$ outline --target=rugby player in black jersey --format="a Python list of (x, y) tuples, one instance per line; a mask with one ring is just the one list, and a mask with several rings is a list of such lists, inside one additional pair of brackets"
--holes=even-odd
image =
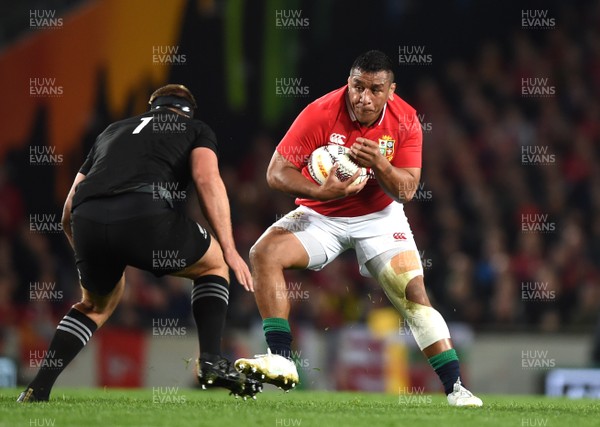
[[(192, 117), (197, 102), (186, 86), (170, 84), (156, 90), (150, 97), (150, 110), (146, 113), (111, 124), (98, 136), (85, 162), (76, 176), (64, 206), (62, 221), (65, 233), (74, 251), (82, 293), (82, 300), (75, 304), (59, 323), (46, 355), (36, 376), (18, 398), (19, 402), (46, 401), (58, 376), (113, 313), (125, 289), (124, 268), (131, 266), (162, 276), (167, 274), (191, 279), (193, 283), (191, 298), (193, 315), (198, 329), (200, 356), (197, 362), (199, 381), (203, 388), (212, 386), (228, 388), (234, 395), (254, 397), (261, 388), (260, 382), (248, 378), (236, 371), (228, 360), (221, 356), (221, 337), (225, 322), (229, 293), (229, 267), (239, 282), (248, 291), (254, 291), (249, 268), (236, 249), (233, 237), (228, 196), (218, 168), (217, 144), (214, 132), (203, 122)], [(190, 181), (194, 184), (204, 213), (215, 234), (214, 238), (201, 226), (173, 208), (173, 189), (185, 189)]]

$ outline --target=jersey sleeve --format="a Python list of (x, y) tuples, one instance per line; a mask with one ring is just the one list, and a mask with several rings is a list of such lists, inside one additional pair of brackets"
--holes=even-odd
[(316, 108), (314, 104), (310, 104), (301, 112), (292, 124), (285, 135), (276, 148), (277, 152), (287, 160), (300, 169), (305, 166), (311, 153), (318, 147), (325, 144), (324, 136), (328, 118), (326, 112)]
[(403, 129), (400, 133), (401, 140), (399, 141), (398, 152), (394, 157), (392, 164), (396, 167), (403, 168), (422, 168), (422, 129), (421, 124), (415, 113), (412, 120), (407, 120)]
[(199, 122), (197, 128), (196, 136), (192, 144), (192, 150), (196, 148), (202, 148), (200, 147), (208, 148), (215, 152), (218, 157), (218, 146), (216, 136), (213, 130), (207, 125), (201, 122)]

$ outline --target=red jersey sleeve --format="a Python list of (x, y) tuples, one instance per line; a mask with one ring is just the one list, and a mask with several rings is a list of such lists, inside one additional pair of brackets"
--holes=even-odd
[(414, 114), (412, 120), (406, 118), (405, 123), (401, 124), (400, 139), (398, 147), (398, 152), (394, 157), (392, 162), (393, 166), (401, 168), (422, 168), (422, 129), (421, 124), (416, 114)]
[(276, 148), (277, 152), (301, 170), (305, 166), (311, 153), (318, 147), (326, 144), (325, 131), (327, 123), (327, 114), (314, 104), (309, 104), (298, 116)]

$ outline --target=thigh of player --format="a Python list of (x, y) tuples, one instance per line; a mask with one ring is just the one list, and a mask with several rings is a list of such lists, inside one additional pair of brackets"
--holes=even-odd
[(357, 220), (355, 224), (351, 225), (350, 230), (353, 239), (361, 275), (368, 277), (374, 276), (372, 269), (377, 263), (384, 263), (394, 258), (396, 267), (403, 272), (413, 271), (416, 275), (423, 274), (422, 266), (418, 250), (409, 224), (401, 205), (393, 203), (381, 212), (374, 215), (367, 215)]
[(75, 259), (81, 286), (93, 295), (104, 296), (110, 294), (121, 278), (126, 265), (111, 249), (107, 237), (105, 224), (86, 218), (74, 213), (71, 218), (71, 223), (73, 232)]
[[(86, 289), (98, 295), (105, 295), (111, 292), (121, 277), (127, 265), (151, 272), (158, 277), (188, 269), (204, 256), (211, 244), (211, 237), (206, 230), (185, 216), (167, 207), (166, 202), (156, 201), (144, 194), (128, 194), (120, 196), (86, 202), (74, 210), (72, 218), (76, 260), (82, 286)], [(218, 255), (222, 256), (217, 244)]]
[[(119, 224), (114, 230), (115, 246), (119, 248), (128, 265), (148, 271), (159, 277), (180, 272), (187, 272), (191, 274), (177, 274), (187, 277), (196, 271), (200, 272), (199, 267), (202, 259), (209, 249), (212, 239), (209, 233), (201, 226), (185, 216), (169, 209), (165, 209), (162, 213), (155, 215), (138, 218), (134, 221)], [(222, 254), (219, 246), (215, 241), (213, 245), (213, 252), (217, 251), (218, 258), (222, 259)]]
[[(344, 241), (347, 235), (345, 225), (338, 221), (319, 214), (311, 209), (301, 206), (287, 214), (272, 225), (257, 242), (253, 250), (256, 252), (278, 240), (284, 244), (271, 249), (274, 254), (281, 254), (285, 258), (289, 258), (283, 268), (306, 268), (318, 271), (334, 260), (339, 254), (350, 247), (349, 243)], [(304, 254), (292, 253), (288, 255), (286, 251), (294, 246), (286, 243), (292, 239), (299, 243), (296, 248), (304, 248)], [(301, 265), (297, 265), (301, 258)]]

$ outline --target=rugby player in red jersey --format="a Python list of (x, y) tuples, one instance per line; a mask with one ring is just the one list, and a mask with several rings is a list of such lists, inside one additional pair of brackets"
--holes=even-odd
[[(374, 277), (381, 285), (392, 303), (408, 323), (418, 345), (441, 380), (450, 406), (481, 406), (482, 402), (461, 384), (458, 358), (451, 341), (448, 327), (439, 312), (432, 308), (425, 290), (421, 261), (409, 224), (403, 210), (403, 203), (410, 201), (418, 187), (421, 171), (422, 130), (414, 109), (394, 93), (396, 88), (391, 60), (380, 51), (369, 51), (359, 56), (352, 65), (346, 86), (331, 92), (311, 103), (301, 112), (277, 147), (267, 171), (267, 180), (271, 187), (297, 197), (296, 203), (299, 207), (273, 224), (254, 245), (250, 254), (256, 297), (269, 350), (268, 354), (235, 361), (236, 368), (247, 375), (289, 390), (298, 383), (297, 368), (290, 358), (292, 336), (288, 321), (290, 300), (277, 297), (277, 284), (285, 283), (283, 269), (305, 269), (320, 270), (347, 249), (355, 248), (361, 274)], [(310, 178), (306, 164), (311, 152), (327, 143), (350, 147), (352, 157), (361, 166), (369, 168), (371, 178), (359, 184), (352, 184), (359, 174), (341, 183), (332, 172), (321, 187)]]

